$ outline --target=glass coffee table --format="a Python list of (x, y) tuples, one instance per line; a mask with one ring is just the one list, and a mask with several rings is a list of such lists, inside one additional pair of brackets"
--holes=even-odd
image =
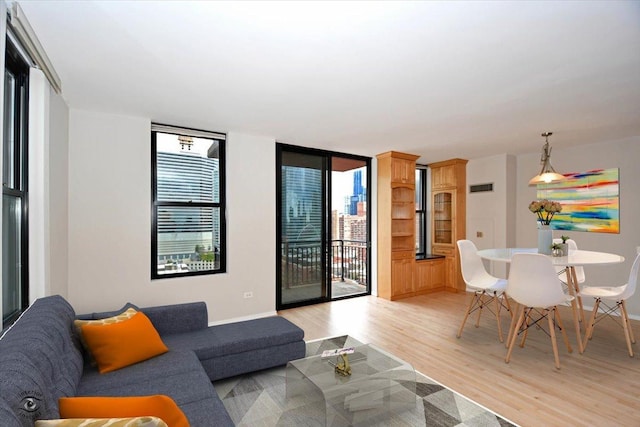
[(355, 346), (355, 352), (348, 356), (352, 372), (351, 376), (343, 376), (335, 372), (336, 357), (324, 358), (318, 355), (292, 361), (287, 364), (286, 373), (286, 390), (287, 400), (302, 395), (308, 404), (324, 406), (325, 426), (367, 426), (383, 421), (393, 415), (416, 407), (416, 376), (413, 367), (406, 362), (370, 344)]

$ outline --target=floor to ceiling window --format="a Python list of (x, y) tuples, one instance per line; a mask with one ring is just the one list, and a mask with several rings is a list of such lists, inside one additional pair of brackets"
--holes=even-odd
[(2, 233), (2, 323), (5, 326), (15, 320), (28, 305), (28, 225), (27, 221), (28, 193), (27, 171), (28, 87), (29, 66), (20, 56), (11, 41), (7, 38), (5, 60), (3, 136), (3, 174)]
[(341, 298), (370, 294), (370, 265), (369, 261), (370, 243), (369, 199), (367, 191), (370, 187), (369, 158), (287, 145), (277, 144), (277, 215), (277, 251), (278, 255), (277, 278), (277, 309), (328, 301)]

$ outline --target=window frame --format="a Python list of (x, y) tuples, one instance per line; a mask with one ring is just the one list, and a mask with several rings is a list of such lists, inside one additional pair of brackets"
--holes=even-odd
[[(419, 230), (416, 226), (416, 237), (420, 240), (420, 244), (416, 249), (416, 259), (425, 259), (427, 256), (428, 244), (427, 246), (429, 232), (428, 231), (428, 220), (427, 216), (428, 212), (428, 178), (427, 167), (422, 165), (416, 165), (416, 170), (420, 175), (420, 185), (416, 184), (415, 188), (416, 194), (416, 199), (419, 193), (421, 196), (422, 206), (416, 201), (416, 209), (415, 214), (416, 218), (421, 218), (420, 224), (421, 223), (423, 232), (419, 234)], [(424, 251), (419, 251), (421, 246)]]
[[(227, 244), (226, 231), (226, 134), (196, 129), (152, 123), (151, 128), (151, 228), (151, 276), (152, 280), (226, 273)], [(212, 139), (218, 141), (218, 201), (207, 202), (203, 201), (157, 201), (158, 170), (157, 151), (157, 133), (191, 136), (201, 138)], [(159, 274), (158, 269), (158, 208), (167, 207), (209, 208), (218, 209), (220, 222), (219, 251), (220, 264), (218, 269), (214, 270), (191, 271), (166, 274)]]
[[(6, 36), (5, 59), (3, 82), (5, 84), (6, 73), (7, 69), (15, 76), (16, 82), (14, 96), (16, 107), (12, 125), (14, 132), (13, 161), (13, 185), (10, 186), (3, 182), (2, 188), (3, 196), (9, 196), (20, 200), (21, 207), (20, 212), (20, 272), (21, 280), (19, 284), (20, 288), (20, 309), (9, 314), (2, 312), (2, 321), (1, 326), (5, 327), (14, 322), (29, 305), (29, 232), (28, 211), (29, 189), (28, 176), (29, 172), (28, 165), (29, 158), (28, 154), (29, 128), (29, 82), (30, 66), (22, 57), (18, 46), (14, 45), (10, 37)], [(9, 124), (3, 121), (3, 141), (4, 139), (4, 131)], [(3, 114), (7, 113), (3, 109)]]

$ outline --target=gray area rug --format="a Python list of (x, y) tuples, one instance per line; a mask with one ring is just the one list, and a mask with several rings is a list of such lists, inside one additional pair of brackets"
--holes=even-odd
[[(296, 396), (287, 398), (285, 368), (280, 367), (213, 382), (215, 388), (236, 426), (256, 427), (285, 426), (313, 427), (326, 425), (324, 405), (315, 400), (311, 402), (304, 396)], [(391, 416), (355, 424), (346, 423), (342, 420), (335, 420), (328, 425), (395, 426), (437, 426), (441, 427), (466, 426), (488, 427), (513, 426), (515, 425), (457, 393), (416, 372), (416, 382), (415, 395), (416, 405)], [(359, 341), (347, 336), (307, 342), (307, 356), (320, 354), (325, 350), (362, 345)]]

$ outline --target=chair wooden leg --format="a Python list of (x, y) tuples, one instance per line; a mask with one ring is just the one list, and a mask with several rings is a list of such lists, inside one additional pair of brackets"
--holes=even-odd
[(580, 321), (583, 325), (584, 323), (584, 316), (583, 303), (580, 294), (579, 284), (577, 278), (576, 272), (575, 271), (575, 267), (571, 267), (572, 280), (574, 288), (574, 295), (577, 301), (579, 309), (579, 315)]
[[(554, 322), (550, 313), (548, 309), (545, 309), (544, 312), (547, 316), (549, 328), (549, 332), (552, 344), (555, 362), (555, 367), (560, 370), (560, 364), (557, 345), (555, 331), (555, 327)], [(555, 316), (556, 307), (553, 307), (551, 310)]]
[(521, 307), (518, 303), (514, 301), (515, 305), (515, 311), (510, 309), (511, 315), (511, 319), (509, 327), (508, 335), (507, 340), (505, 343), (505, 347), (508, 348), (514, 333), (514, 329), (518, 318), (519, 312)]
[(583, 341), (583, 350), (586, 349), (587, 344), (592, 337), (596, 319), (600, 303), (600, 298), (595, 298), (594, 305), (590, 319), (585, 332), (585, 337)]
[(480, 320), (482, 312), (483, 307), (484, 309), (485, 302), (484, 298), (486, 294), (483, 290), (478, 299), (479, 303), (478, 313), (475, 326), (477, 329), (479, 326)]
[(469, 305), (467, 309), (461, 325), (457, 334), (457, 338), (460, 338), (465, 324), (471, 312), (472, 308), (474, 305), (474, 303), (478, 297), (478, 293), (474, 291), (474, 294), (470, 301)]
[(578, 311), (579, 311), (578, 305), (575, 299), (571, 302), (573, 319), (575, 327), (576, 337), (579, 353), (582, 354), (584, 350), (584, 346), (582, 341), (582, 337), (579, 317)]
[(626, 300), (622, 300), (622, 307), (624, 311), (626, 319), (627, 319), (629, 330), (630, 339), (633, 344), (637, 343), (636, 342), (631, 325), (630, 319), (628, 315), (628, 312), (626, 306)]
[(531, 313), (533, 310), (533, 308), (526, 308), (526, 315), (524, 321), (525, 327), (519, 347), (523, 348), (524, 347), (528, 333), (530, 324), (529, 322), (531, 319)]
[(569, 353), (572, 353), (572, 348), (569, 342), (567, 334), (562, 322), (562, 320), (559, 312), (556, 307), (555, 314), (555, 319), (557, 320), (557, 324), (561, 332), (564, 341), (566, 346)]
[(511, 318), (515, 317), (514, 316), (509, 299), (506, 293), (503, 293), (501, 298), (504, 302), (504, 304), (506, 307), (509, 313)]
[(507, 353), (505, 359), (505, 363), (509, 363), (514, 344), (517, 339), (518, 331), (522, 324), (525, 316), (526, 307), (522, 306), (521, 310), (512, 332), (509, 344)]
[(630, 334), (630, 323), (628, 317), (624, 300), (617, 303), (620, 308), (625, 337), (630, 358), (633, 357), (633, 350), (631, 344), (632, 340)]
[(495, 312), (496, 322), (497, 320), (498, 334), (500, 342), (504, 342), (500, 316), (501, 308), (501, 304), (500, 297), (494, 291), (494, 299), (496, 308)]

